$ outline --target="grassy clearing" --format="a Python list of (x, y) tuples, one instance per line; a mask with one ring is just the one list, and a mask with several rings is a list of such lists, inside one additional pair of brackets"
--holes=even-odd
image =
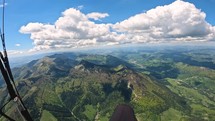
[(87, 117), (89, 120), (94, 120), (94, 118), (96, 114), (96, 109), (91, 105), (85, 105), (85, 109), (84, 113)]
[(172, 108), (169, 108), (169, 109), (161, 114), (161, 121), (181, 121), (182, 118), (183, 120), (183, 114), (179, 111)]
[(46, 110), (43, 110), (41, 119), (39, 120), (42, 121), (57, 121), (57, 120), (51, 113)]
[(211, 100), (207, 97), (206, 96), (199, 93), (198, 90), (191, 88), (190, 88), (183, 86), (183, 82), (178, 81), (174, 79), (167, 79), (168, 81), (171, 85), (166, 86), (172, 91), (178, 94), (183, 97), (185, 97), (190, 104), (190, 105), (192, 109), (192, 116), (203, 120), (215, 119), (215, 112), (213, 108), (214, 108), (215, 104), (215, 102)]
[(42, 99), (43, 99), (45, 103), (52, 104), (56, 104), (57, 105), (61, 104), (61, 102), (58, 96), (55, 92), (53, 88), (52, 90), (52, 86), (51, 88), (48, 84), (45, 88)]
[(214, 109), (210, 109), (198, 104), (191, 104), (191, 106), (193, 110), (192, 114), (196, 116), (200, 116), (198, 117), (201, 118), (205, 120), (214, 119), (215, 119), (215, 110)]
[(206, 96), (199, 93), (198, 90), (192, 88), (188, 88), (180, 84), (182, 83), (177, 81), (178, 80), (172, 79), (167, 79), (167, 81), (173, 86), (167, 86), (170, 90), (178, 94), (179, 94), (189, 100), (194, 103), (203, 103), (205, 106), (210, 105), (215, 105), (215, 102), (212, 101), (206, 97)]

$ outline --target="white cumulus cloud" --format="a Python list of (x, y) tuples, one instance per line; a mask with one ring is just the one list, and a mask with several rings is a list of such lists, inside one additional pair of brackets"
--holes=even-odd
[(93, 12), (88, 14), (87, 13), (87, 17), (95, 20), (100, 20), (102, 18), (108, 17), (110, 15), (107, 13), (101, 13), (97, 12)]
[(89, 20), (87, 15), (74, 8), (70, 8), (70, 9), (65, 10), (55, 23), (54, 25), (47, 24), (41, 23), (30, 23), (20, 28), (20, 32), (26, 34), (31, 34), (31, 39), (33, 40), (34, 48), (30, 51), (48, 50), (50, 49), (65, 48), (82, 47), (92, 45), (99, 43), (99, 38), (104, 38), (108, 35), (112, 35), (109, 28), (110, 28), (110, 24), (97, 24), (92, 21)]
[(23, 51), (13, 50), (8, 50), (8, 54), (14, 56), (19, 55), (25, 53)]
[(83, 9), (85, 7), (82, 5), (80, 5), (76, 8), (79, 10)]
[(16, 46), (17, 47), (21, 46), (22, 45), (18, 43), (14, 45)]
[(86, 14), (77, 9), (73, 8), (68, 9), (62, 12), (62, 16), (58, 18), (54, 24), (39, 23), (39, 22), (34, 23), (30, 23), (20, 28), (20, 32), (24, 34), (30, 34), (31, 39), (33, 40), (34, 48), (29, 51), (35, 51), (46, 50), (75, 48), (89, 46), (107, 45), (111, 45), (133, 43), (157, 43), (169, 41), (179, 42), (186, 41), (208, 41), (215, 40), (215, 27), (210, 24), (205, 20), (206, 16), (204, 12), (197, 8), (196, 8), (194, 4), (178, 0), (168, 5), (160, 6), (152, 9), (142, 13), (132, 16), (125, 20), (119, 22), (113, 23), (108, 24), (100, 22), (100, 24), (94, 22), (93, 20), (99, 20), (108, 16), (108, 13), (103, 13), (95, 12)]
[(184, 38), (182, 39), (186, 41), (193, 40), (208, 40), (212, 38), (210, 37), (214, 37), (215, 31), (214, 27), (205, 21), (206, 14), (199, 9), (196, 8), (193, 4), (186, 2), (178, 0), (172, 3), (173, 4), (163, 6), (159, 6), (144, 13), (141, 13), (133, 16), (121, 22), (116, 23), (113, 27), (113, 28), (119, 32), (125, 32), (128, 34), (133, 35), (134, 38), (141, 41), (146, 40), (152, 40), (157, 41), (164, 40), (176, 40), (179, 38)]

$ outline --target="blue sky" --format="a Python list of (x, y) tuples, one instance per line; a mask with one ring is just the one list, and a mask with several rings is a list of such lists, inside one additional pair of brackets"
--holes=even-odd
[[(24, 25), (27, 29), (29, 23), (40, 23), (44, 25), (46, 24), (54, 26), (55, 22), (62, 16), (62, 12), (70, 8), (74, 8), (76, 10), (80, 10), (81, 13), (87, 16), (88, 13), (96, 12), (101, 13), (105, 13), (109, 15), (98, 19), (100, 20), (95, 20), (95, 18), (88, 18), (90, 22), (94, 22), (96, 24), (114, 24), (122, 22), (129, 19), (131, 17), (148, 11), (159, 6), (170, 5), (175, 1), (173, 0), (126, 0), (108, 0), (104, 1), (98, 0), (23, 0), (19, 1), (15, 0), (6, 0), (7, 6), (6, 4), (5, 28), (6, 38), (6, 42), (8, 50), (26, 51), (26, 52), (37, 46), (35, 38), (30, 37), (36, 32), (28, 31), (20, 32), (20, 28)], [(205, 21), (213, 27), (215, 24), (215, 17), (213, 12), (215, 11), (215, 0), (185, 0), (196, 7), (196, 9), (199, 9), (207, 15)], [(125, 22), (118, 25), (110, 26), (118, 33), (128, 33), (130, 38), (132, 32), (133, 34), (136, 30), (131, 32), (131, 28), (122, 28), (122, 26), (127, 25)], [(109, 44), (106, 39), (103, 34), (105, 33), (107, 34), (109, 33), (105, 32), (94, 36), (101, 36), (104, 40), (98, 40), (98, 38), (94, 39), (92, 43), (98, 43), (101, 45)], [(81, 42), (74, 40), (75, 42), (80, 44), (87, 43), (87, 45), (95, 45), (90, 43), (85, 42), (90, 40), (92, 37), (86, 38)], [(112, 37), (107, 38), (112, 42), (110, 44), (133, 43), (129, 41), (119, 42), (114, 41), (114, 43), (111, 39)], [(177, 40), (185, 39), (180, 36), (180, 37), (173, 35)], [(136, 36), (131, 38), (140, 38), (142, 37)], [(197, 29), (201, 29), (202, 25)], [(194, 37), (191, 31), (192, 35), (188, 36)], [(57, 43), (61, 43), (60, 42), (59, 38), (58, 41)], [(144, 42), (140, 40), (142, 44), (146, 42)], [(151, 26), (155, 26), (156, 29), (156, 25), (149, 25)], [(76, 48), (80, 47), (77, 44)], [(74, 37), (70, 40), (73, 41)], [(176, 10), (181, 8), (175, 8)], [(113, 38), (119, 38), (118, 36)], [(196, 37), (191, 39), (195, 39), (196, 41)], [(40, 50), (45, 50), (44, 48)], [(50, 43), (53, 45), (54, 43)], [(61, 45), (58, 46), (61, 47)]]

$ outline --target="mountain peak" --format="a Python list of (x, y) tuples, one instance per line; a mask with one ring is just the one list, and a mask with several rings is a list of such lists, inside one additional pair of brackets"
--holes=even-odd
[(97, 65), (95, 64), (85, 60), (81, 60), (81, 62), (79, 64), (84, 66), (86, 68), (93, 68)]

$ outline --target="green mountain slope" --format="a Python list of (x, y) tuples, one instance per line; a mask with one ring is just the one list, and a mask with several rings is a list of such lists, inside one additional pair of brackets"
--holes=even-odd
[[(186, 100), (187, 104), (191, 107), (191, 112), (189, 120), (198, 121), (198, 120), (202, 121), (207, 120), (205, 121), (215, 120), (214, 113), (215, 107), (215, 103), (214, 105), (215, 99), (215, 81), (214, 61), (215, 53), (214, 49), (203, 49), (200, 47), (196, 49), (183, 48), (182, 49), (178, 48), (171, 49), (167, 48), (163, 50), (158, 51), (154, 50), (152, 52), (142, 51), (134, 52), (136, 53), (124, 54), (116, 53), (116, 55), (121, 55), (118, 57), (122, 57), (129, 62), (134, 64), (135, 70), (141, 73), (145, 73), (149, 75), (153, 78), (156, 78), (157, 82), (164, 85), (168, 88), (173, 92)], [(172, 109), (163, 112), (161, 120), (176, 120), (179, 118), (175, 118), (182, 116), (181, 112), (176, 111)], [(173, 116), (171, 115), (177, 112), (178, 115)]]
[[(170, 89), (147, 76), (147, 75), (137, 72), (131, 68), (130, 64), (122, 60), (112, 56), (91, 55), (81, 55), (71, 56), (58, 54), (46, 57), (39, 60), (33, 61), (22, 67), (14, 69), (14, 74), (17, 81), (18, 88), (23, 96), (24, 101), (32, 116), (36, 120), (60, 120), (64, 121), (87, 120), (99, 120), (104, 121), (109, 120), (115, 108), (119, 104), (127, 104), (134, 108), (135, 114), (138, 120), (165, 120), (167, 119), (165, 115), (177, 116), (179, 120), (187, 120), (192, 119), (191, 108), (188, 104), (185, 99), (174, 93), (174, 90)], [(1, 98), (1, 102), (6, 102), (6, 92), (1, 89), (0, 93), (5, 98)], [(5, 109), (10, 113), (14, 109), (9, 107)], [(181, 112), (176, 114), (175, 112)]]

